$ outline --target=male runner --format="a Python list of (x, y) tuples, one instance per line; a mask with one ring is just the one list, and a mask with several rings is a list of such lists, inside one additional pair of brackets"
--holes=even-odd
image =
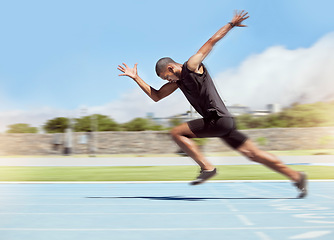
[(191, 138), (219, 137), (230, 146), (251, 160), (262, 164), (284, 175), (294, 182), (295, 186), (299, 189), (300, 193), (299, 197), (305, 197), (307, 193), (307, 177), (305, 173), (295, 171), (282, 163), (278, 158), (271, 154), (258, 149), (252, 141), (236, 129), (236, 125), (234, 120), (221, 99), (206, 68), (202, 63), (211, 51), (216, 43), (220, 40), (234, 27), (247, 27), (241, 23), (249, 17), (247, 12), (236, 12), (231, 21), (220, 29), (199, 49), (197, 53), (190, 57), (188, 61), (183, 64), (178, 63), (169, 58), (163, 58), (158, 61), (156, 65), (156, 72), (159, 77), (168, 82), (158, 90), (154, 89), (139, 77), (137, 73), (137, 64), (131, 69), (123, 62), (123, 66), (119, 65), (118, 68), (122, 73), (118, 76), (127, 76), (133, 79), (148, 96), (156, 102), (166, 97), (172, 93), (178, 88), (182, 91), (190, 103), (203, 118), (190, 121), (182, 124), (172, 129), (171, 134), (174, 140), (184, 152), (194, 159), (201, 168), (200, 173), (196, 180), (191, 182), (192, 185), (201, 184), (216, 174), (216, 170), (200, 151)]

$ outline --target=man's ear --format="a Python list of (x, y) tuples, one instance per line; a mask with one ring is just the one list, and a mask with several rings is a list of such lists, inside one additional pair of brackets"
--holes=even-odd
[(174, 66), (172, 65), (168, 65), (167, 67), (168, 71), (174, 74)]

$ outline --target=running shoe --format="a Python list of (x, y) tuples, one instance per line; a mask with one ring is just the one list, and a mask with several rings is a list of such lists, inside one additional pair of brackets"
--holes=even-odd
[(300, 193), (298, 197), (299, 198), (304, 198), (307, 194), (307, 177), (306, 173), (302, 172), (299, 172), (300, 176), (300, 180), (299, 181), (294, 183), (295, 186), (299, 189)]
[(199, 175), (196, 180), (195, 180), (191, 182), (190, 181), (190, 185), (197, 185), (203, 183), (209, 179), (216, 175), (217, 171), (215, 167), (214, 169), (210, 171), (211, 170), (201, 170)]

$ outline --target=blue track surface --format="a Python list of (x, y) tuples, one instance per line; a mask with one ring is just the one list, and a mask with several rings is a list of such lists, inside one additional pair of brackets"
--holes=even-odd
[(85, 240), (91, 239), (98, 240), (125, 240), (129, 239), (162, 240), (232, 239), (258, 239), (262, 240), (303, 239), (334, 239), (334, 182), (310, 182), (310, 195), (305, 199), (296, 199), (297, 192), (289, 182), (210, 182), (199, 186), (190, 186), (185, 183), (139, 183), (135, 184), (127, 183), (81, 184), (0, 184), (0, 240), (60, 240), (72, 239)]

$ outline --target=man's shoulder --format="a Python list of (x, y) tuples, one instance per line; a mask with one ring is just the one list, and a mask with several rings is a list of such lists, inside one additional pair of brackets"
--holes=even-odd
[(187, 62), (185, 62), (182, 67), (182, 74), (189, 74), (202, 75), (207, 72), (205, 65), (202, 62), (199, 67), (199, 72), (197, 72), (193, 70), (188, 68)]

